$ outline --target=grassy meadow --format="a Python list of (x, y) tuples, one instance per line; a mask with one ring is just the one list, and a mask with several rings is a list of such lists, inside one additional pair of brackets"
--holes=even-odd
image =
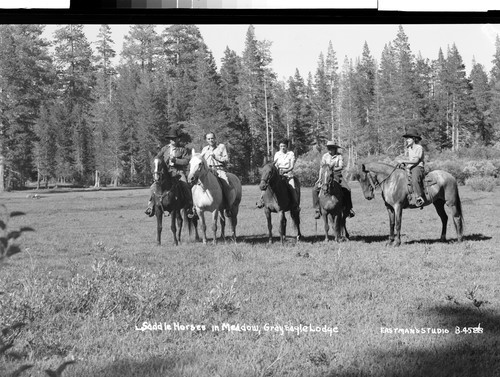
[(164, 218), (163, 246), (156, 246), (156, 219), (143, 215), (149, 194), (147, 189), (39, 191), (37, 200), (31, 196), (35, 191), (2, 193), (0, 200), (11, 211), (23, 211), (27, 215), (10, 218), (8, 230), (29, 226), (37, 231), (25, 233), (17, 240), (23, 250), (0, 266), (0, 329), (21, 321), (24, 326), (3, 336), (15, 337), (14, 346), (0, 357), (0, 375), (6, 375), (24, 364), (34, 365), (20, 376), (46, 376), (44, 369), (55, 369), (66, 360), (77, 361), (65, 369), (63, 376), (115, 377), (148, 376), (465, 376), (500, 376), (500, 330), (499, 241), (500, 234), (498, 186), (493, 192), (475, 192), (465, 185), (460, 187), (465, 220), (465, 241), (457, 244), (453, 221), (449, 218), (447, 243), (439, 243), (441, 223), (433, 207), (404, 211), (401, 248), (385, 247), (388, 236), (388, 216), (379, 192), (375, 200), (366, 201), (357, 182), (352, 182), (355, 216), (346, 223), (352, 239), (347, 243), (323, 242), (323, 220), (314, 221), (310, 189), (303, 189), (301, 218), (304, 241), (296, 244), (293, 223), (288, 221), (286, 245), (279, 244), (277, 216), (273, 217), (275, 243), (269, 246), (264, 212), (254, 207), (260, 193), (256, 186), (244, 186), (239, 218), (237, 244), (204, 245), (190, 238), (185, 230), (181, 246), (171, 246), (170, 218)]

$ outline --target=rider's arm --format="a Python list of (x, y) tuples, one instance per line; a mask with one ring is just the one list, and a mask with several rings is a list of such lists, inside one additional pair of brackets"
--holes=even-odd
[(189, 163), (189, 158), (187, 149), (183, 148), (182, 149), (182, 153), (180, 157), (175, 158), (175, 165), (184, 166), (188, 165)]
[(224, 144), (219, 144), (220, 145), (217, 147), (214, 155), (214, 159), (218, 162), (223, 163), (227, 163), (229, 159), (228, 156), (226, 148)]
[(343, 170), (343, 159), (342, 155), (339, 154), (335, 160), (337, 162), (332, 166), (333, 170), (334, 171), (339, 171)]

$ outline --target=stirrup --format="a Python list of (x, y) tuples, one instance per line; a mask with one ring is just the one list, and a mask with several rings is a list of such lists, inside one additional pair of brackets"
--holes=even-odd
[(319, 210), (320, 209), (316, 209), (315, 215), (314, 217), (315, 219), (319, 219), (321, 218), (321, 214)]
[(153, 217), (154, 216), (154, 212), (152, 207), (147, 207), (146, 212), (145, 210), (145, 214), (149, 216), (149, 217)]
[(423, 198), (421, 197), (417, 197), (415, 201), (415, 205), (418, 207), (420, 207), (424, 206), (425, 202)]
[(188, 218), (191, 219), (197, 219), (198, 217), (198, 216), (195, 209), (187, 209), (186, 212)]
[(265, 204), (263, 200), (264, 199), (260, 199), (260, 201), (256, 203), (257, 208), (261, 209), (262, 208), (266, 205)]

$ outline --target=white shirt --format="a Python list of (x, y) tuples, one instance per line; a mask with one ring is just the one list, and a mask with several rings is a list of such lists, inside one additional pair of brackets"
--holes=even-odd
[[(279, 151), (275, 153), (274, 160), (275, 166), (279, 169), (287, 170), (289, 169), (293, 169), (295, 161), (295, 157), (293, 152), (292, 151), (288, 151), (285, 153)], [(290, 171), (284, 174), (285, 176), (292, 177), (294, 172)]]
[(343, 159), (342, 155), (338, 154), (339, 155), (331, 155), (328, 152), (323, 155), (321, 162), (321, 166), (325, 165), (325, 164), (329, 166), (335, 170), (335, 171), (342, 170), (344, 166), (343, 165)]
[(223, 169), (225, 165), (229, 160), (226, 148), (224, 144), (219, 144), (216, 148), (209, 145), (205, 146), (202, 150), (200, 154), (206, 159), (208, 166), (217, 169)]

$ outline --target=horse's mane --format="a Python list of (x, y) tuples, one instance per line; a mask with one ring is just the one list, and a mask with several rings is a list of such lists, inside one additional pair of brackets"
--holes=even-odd
[(392, 172), (393, 172), (396, 167), (396, 166), (389, 163), (383, 162), (376, 161), (372, 162), (367, 162), (363, 164), (366, 168), (367, 170), (371, 170), (375, 172), (390, 174)]

